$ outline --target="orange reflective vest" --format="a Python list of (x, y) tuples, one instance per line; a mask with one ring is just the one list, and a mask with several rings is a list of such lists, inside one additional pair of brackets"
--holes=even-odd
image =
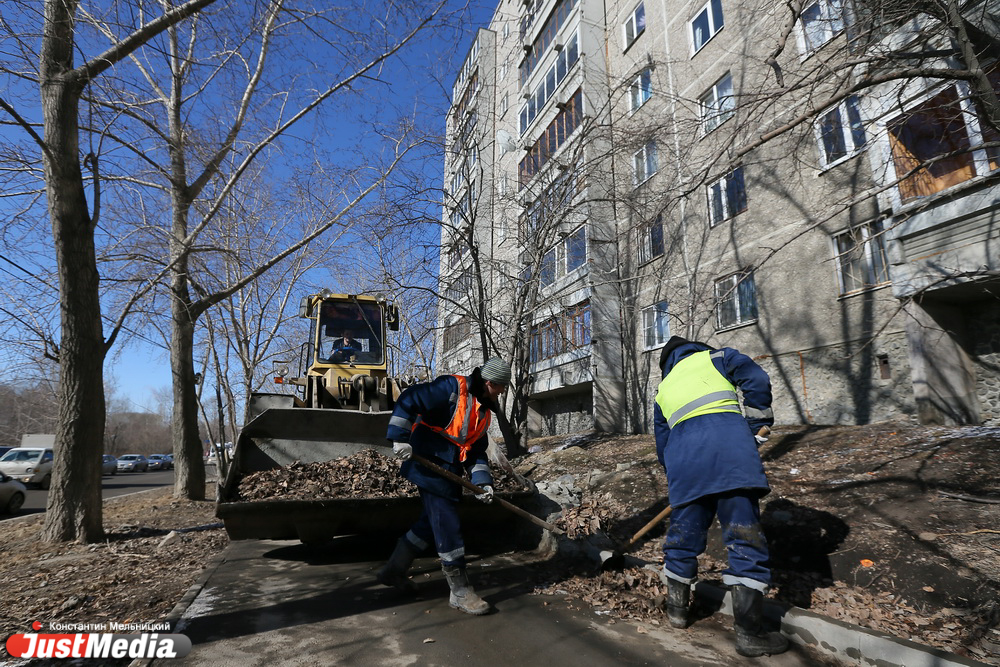
[(461, 449), (459, 460), (464, 462), (473, 443), (485, 434), (491, 423), (491, 414), (488, 409), (480, 411), (481, 405), (477, 399), (469, 394), (467, 380), (465, 376), (453, 375), (458, 382), (459, 388), (457, 403), (451, 422), (444, 428), (432, 425), (417, 418), (419, 423), (437, 433)]

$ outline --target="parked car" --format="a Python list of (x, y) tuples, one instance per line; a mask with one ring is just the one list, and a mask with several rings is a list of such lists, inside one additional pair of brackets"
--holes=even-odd
[(165, 470), (169, 468), (168, 462), (163, 455), (153, 454), (148, 457), (148, 470)]
[(117, 475), (117, 465), (118, 459), (112, 455), (103, 455), (102, 460), (102, 475)]
[(117, 458), (117, 470), (123, 472), (146, 472), (149, 468), (148, 460), (145, 456), (136, 454), (127, 454)]
[(174, 467), (174, 458), (173, 454), (165, 454), (164, 456), (168, 461), (168, 469), (173, 469)]
[(53, 450), (49, 448), (19, 447), (10, 450), (0, 458), (0, 472), (5, 474), (24, 484), (37, 484), (43, 489), (48, 489), (51, 483), (51, 471), (53, 459)]
[(25, 502), (26, 494), (26, 487), (20, 482), (5, 474), (0, 473), (0, 512), (10, 514), (14, 514), (19, 511)]
[(0, 446), (0, 457), (7, 452), (13, 448), (10, 446)]

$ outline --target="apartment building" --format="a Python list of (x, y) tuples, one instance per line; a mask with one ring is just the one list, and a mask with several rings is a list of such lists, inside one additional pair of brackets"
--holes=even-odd
[[(771, 374), (778, 423), (862, 423), (907, 417), (928, 423), (1000, 423), (1000, 146), (979, 97), (984, 79), (882, 76), (875, 65), (834, 77), (832, 65), (875, 45), (893, 53), (924, 49), (923, 67), (957, 68), (938, 19), (922, 16), (896, 22), (884, 33), (859, 32), (860, 13), (839, 0), (815, 0), (790, 23), (783, 3), (560, 0), (501, 0), (488, 27), (480, 29), (456, 81), (449, 118), (442, 239), (439, 357), (445, 371), (462, 369), (482, 358), (482, 335), (515, 360), (528, 410), (523, 421), (532, 434), (650, 430), (660, 348), (672, 334), (741, 350), (758, 360)], [(989, 33), (995, 12), (989, 4), (965, 10)], [(988, 61), (977, 64), (994, 90), (1000, 88), (998, 69)]]

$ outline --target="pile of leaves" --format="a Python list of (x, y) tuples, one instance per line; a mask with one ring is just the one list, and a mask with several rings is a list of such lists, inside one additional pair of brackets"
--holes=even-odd
[(579, 506), (564, 509), (559, 517), (555, 522), (556, 526), (564, 530), (568, 539), (575, 540), (606, 532), (610, 526), (614, 523), (616, 515), (608, 503), (595, 499), (583, 501)]
[(246, 501), (271, 499), (306, 500), (345, 498), (402, 497), (416, 495), (417, 491), (414, 485), (399, 475), (399, 462), (380, 454), (373, 449), (366, 449), (350, 456), (322, 462), (304, 463), (297, 461), (280, 468), (255, 472), (244, 477), (239, 484), (239, 499)]
[[(309, 500), (351, 498), (385, 498), (417, 496), (417, 487), (399, 474), (400, 462), (396, 459), (381, 454), (374, 449), (366, 449), (352, 455), (328, 461), (305, 463), (297, 461), (283, 467), (251, 473), (241, 480), (238, 487), (238, 498), (243, 501), (275, 499), (290, 500)], [(501, 470), (492, 469), (497, 493), (525, 490), (523, 485), (513, 476)]]

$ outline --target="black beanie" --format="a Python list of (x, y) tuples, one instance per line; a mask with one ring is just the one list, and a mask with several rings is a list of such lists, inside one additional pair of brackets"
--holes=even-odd
[(672, 336), (667, 343), (662, 349), (659, 359), (659, 366), (662, 372), (671, 352), (673, 352), (677, 347), (691, 342), (686, 339), (679, 336)]

